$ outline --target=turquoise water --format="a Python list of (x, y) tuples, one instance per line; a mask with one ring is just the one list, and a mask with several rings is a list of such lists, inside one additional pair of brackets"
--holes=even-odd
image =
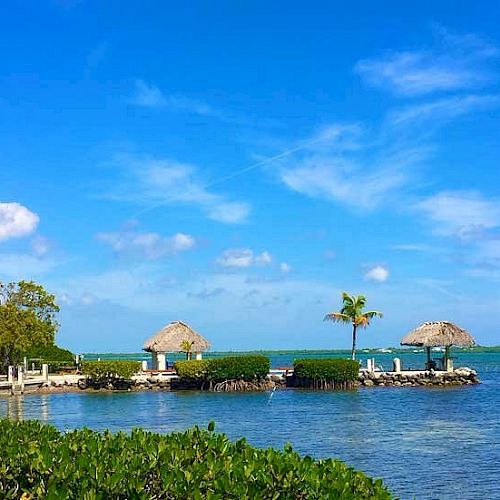
[[(215, 394), (188, 392), (96, 393), (75, 393), (25, 396), (0, 399), (0, 416), (8, 415), (12, 418), (36, 418), (52, 423), (61, 429), (86, 426), (96, 429), (129, 430), (137, 425), (160, 433), (183, 429), (195, 424), (206, 426), (211, 419), (217, 422), (217, 429), (235, 439), (244, 436), (254, 445), (281, 447), (289, 441), (298, 452), (319, 457), (337, 457), (373, 476), (382, 477), (396, 495), (402, 498), (477, 499), (500, 499), (500, 353), (458, 353), (456, 365), (467, 365), (477, 369), (483, 381), (482, 385), (450, 388), (364, 388), (350, 392), (313, 392), (297, 390), (285, 390), (262, 394)], [(292, 352), (272, 355), (274, 366), (290, 365), (294, 356)], [(410, 353), (402, 356), (405, 366), (422, 365), (423, 353)], [(375, 354), (377, 363), (389, 368), (393, 354)]]

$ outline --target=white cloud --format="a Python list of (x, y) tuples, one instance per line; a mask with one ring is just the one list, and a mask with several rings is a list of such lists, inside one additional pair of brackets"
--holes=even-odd
[(389, 275), (389, 270), (384, 266), (380, 265), (376, 265), (368, 270), (364, 275), (365, 279), (380, 282), (384, 282), (388, 279)]
[(182, 233), (178, 233), (169, 239), (172, 244), (172, 249), (177, 252), (187, 250), (192, 248), (195, 246), (196, 242), (195, 238), (189, 235)]
[(481, 194), (475, 191), (444, 191), (424, 199), (416, 204), (415, 208), (421, 212), (433, 223), (434, 231), (440, 234), (459, 237), (465, 239), (472, 237), (479, 232), (500, 226), (500, 200), (484, 198)]
[(290, 272), (292, 268), (291, 267), (288, 263), (284, 262), (280, 263), (280, 270), (284, 273), (288, 273)]
[(142, 80), (135, 81), (135, 91), (134, 95), (130, 101), (130, 103), (137, 106), (153, 108), (167, 108), (172, 110), (188, 112), (203, 116), (220, 116), (221, 114), (210, 106), (182, 95), (174, 94), (165, 94), (156, 86), (148, 83)]
[(487, 60), (498, 57), (498, 50), (472, 35), (459, 36), (450, 34), (446, 30), (440, 29), (438, 35), (438, 44), (432, 49), (398, 52), (392, 52), (378, 59), (368, 59), (360, 61), (356, 66), (356, 71), (371, 85), (392, 91), (397, 94), (409, 96), (423, 95), (438, 92), (450, 92), (481, 87), (493, 80), (492, 75), (487, 66)]
[(22, 205), (18, 203), (0, 203), (0, 241), (29, 235), (35, 230), (40, 220), (38, 215)]
[(272, 260), (272, 257), (270, 253), (266, 251), (265, 251), (255, 257), (255, 263), (261, 265), (267, 265), (271, 264)]
[(270, 253), (266, 251), (256, 255), (254, 253), (251, 249), (245, 248), (241, 249), (229, 249), (224, 251), (221, 257), (216, 260), (217, 264), (223, 267), (230, 268), (247, 268), (254, 265), (260, 265), (265, 266), (270, 265), (272, 261), (272, 257)]
[(178, 233), (170, 237), (162, 237), (159, 233), (149, 232), (123, 231), (121, 232), (109, 232), (99, 233), (95, 236), (98, 240), (109, 245), (117, 254), (138, 253), (149, 259), (153, 260), (191, 249), (195, 246), (196, 242), (195, 238), (190, 235), (182, 233)]
[(117, 200), (135, 201), (139, 203), (148, 205), (147, 210), (158, 209), (165, 205), (176, 204), (188, 204), (195, 205), (201, 208), (208, 218), (224, 223), (233, 224), (245, 222), (250, 212), (250, 208), (247, 203), (228, 200), (226, 196), (210, 191), (207, 186), (212, 183), (203, 183), (197, 173), (197, 169), (191, 165), (170, 160), (159, 160), (129, 156), (118, 156), (117, 163), (126, 167), (129, 178), (120, 186), (114, 186), (112, 192), (107, 194), (107, 197)]

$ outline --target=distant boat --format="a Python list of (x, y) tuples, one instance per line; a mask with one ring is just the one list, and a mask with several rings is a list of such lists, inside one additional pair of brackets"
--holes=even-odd
[(434, 347), (433, 346), (432, 351), (437, 352), (445, 352), (445, 348), (443, 347)]
[(392, 353), (392, 350), (388, 349), (378, 349), (378, 352), (385, 353)]

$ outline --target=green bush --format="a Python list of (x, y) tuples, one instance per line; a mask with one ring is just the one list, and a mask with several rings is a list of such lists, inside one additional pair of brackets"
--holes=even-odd
[(174, 362), (174, 368), (176, 372), (180, 379), (187, 380), (201, 380), (205, 378), (207, 374), (207, 370), (210, 360), (204, 359), (206, 360), (182, 360)]
[(28, 364), (31, 368), (31, 363), (34, 363), (36, 367), (40, 369), (42, 364), (49, 364), (49, 371), (52, 373), (60, 371), (69, 367), (75, 368), (74, 354), (70, 351), (59, 347), (54, 344), (50, 344), (48, 345), (31, 346), (22, 355), (27, 357)]
[(261, 355), (244, 355), (210, 359), (207, 369), (207, 379), (214, 382), (219, 382), (227, 380), (241, 380), (251, 382), (257, 380), (261, 380), (267, 377), (270, 369), (270, 362), (268, 357)]
[(140, 362), (127, 360), (109, 360), (105, 361), (86, 361), (82, 363), (81, 370), (82, 374), (87, 375), (89, 385), (95, 388), (102, 388), (110, 385), (116, 388), (127, 388), (132, 384), (128, 383), (124, 384), (124, 381), (129, 382), (131, 377), (135, 374), (140, 371)]
[(213, 433), (213, 422), (209, 426), (210, 431), (194, 428), (185, 432), (162, 435), (135, 429), (132, 433), (100, 433), (86, 429), (60, 433), (55, 428), (35, 421), (15, 422), (0, 419), (0, 447), (2, 454), (0, 465), (0, 498), (7, 500), (29, 498), (33, 500), (50, 499), (124, 500), (129, 499), (233, 499), (318, 499), (322, 498), (357, 499), (390, 499), (391, 495), (380, 480), (374, 480), (336, 460), (315, 460), (307, 456), (302, 458), (287, 445), (283, 451), (253, 448), (243, 439), (233, 443), (224, 435)]
[(74, 354), (70, 351), (53, 344), (52, 345), (32, 346), (23, 354), (30, 360), (41, 360), (42, 363), (53, 362), (65, 363), (68, 365), (74, 365)]
[(300, 386), (311, 386), (315, 388), (333, 389), (338, 388), (351, 388), (358, 377), (359, 365), (357, 361), (347, 359), (331, 358), (329, 359), (300, 359), (294, 361), (294, 377), (295, 385)]

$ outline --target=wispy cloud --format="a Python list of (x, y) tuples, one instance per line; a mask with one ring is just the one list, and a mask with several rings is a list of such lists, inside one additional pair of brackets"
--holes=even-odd
[(34, 232), (40, 220), (39, 216), (21, 204), (13, 202), (14, 203), (0, 203), (0, 241), (12, 238), (17, 238), (26, 236)]
[(230, 268), (247, 268), (255, 265), (266, 266), (271, 264), (273, 259), (269, 252), (265, 251), (259, 254), (255, 254), (251, 249), (245, 248), (240, 249), (231, 249), (225, 250), (221, 256), (216, 261), (221, 267)]
[(99, 233), (95, 236), (98, 240), (110, 246), (117, 255), (130, 254), (137, 254), (153, 260), (161, 258), (191, 249), (196, 245), (196, 241), (194, 237), (190, 235), (182, 233), (178, 233), (169, 237), (164, 237), (157, 233), (151, 232), (138, 232), (129, 230), (120, 232), (107, 232)]
[(419, 252), (424, 253), (433, 251), (433, 247), (429, 245), (417, 243), (415, 244), (409, 243), (411, 244), (399, 244), (393, 245), (392, 244), (391, 249), (400, 251), (409, 252)]
[(230, 200), (224, 195), (216, 193), (208, 189), (194, 166), (166, 159), (161, 160), (127, 155), (120, 155), (116, 157), (115, 163), (124, 168), (125, 178), (120, 184), (114, 186), (105, 196), (112, 199), (123, 201), (131, 201), (147, 206), (147, 210), (158, 209), (165, 206), (175, 204), (186, 204), (198, 206), (208, 218), (224, 223), (232, 224), (244, 222), (248, 218), (250, 211), (248, 203)]
[(208, 105), (199, 101), (192, 99), (180, 94), (166, 94), (159, 88), (153, 84), (148, 83), (142, 80), (135, 81), (135, 90), (133, 95), (129, 102), (133, 105), (150, 108), (164, 108), (176, 111), (183, 111), (203, 116), (222, 116), (222, 113)]
[(37, 256), (40, 257), (44, 256), (49, 253), (53, 246), (53, 242), (47, 238), (40, 235), (36, 235), (31, 241), (31, 245), (33, 253)]
[(313, 144), (295, 158), (282, 163), (280, 170), (280, 177), (283, 183), (291, 189), (311, 197), (316, 197), (345, 204), (355, 209), (371, 210), (397, 192), (411, 180), (413, 174), (410, 168), (418, 164), (427, 157), (428, 149), (424, 147), (413, 147), (400, 145), (392, 139), (393, 144), (379, 143), (376, 137), (371, 137), (359, 127), (346, 127), (330, 138), (318, 144)]
[(422, 95), (438, 92), (445, 92), (475, 89), (486, 85), (494, 80), (494, 71), (489, 65), (490, 61), (498, 57), (498, 49), (474, 35), (458, 35), (452, 34), (443, 28), (436, 28), (437, 42), (435, 47), (413, 51), (391, 52), (380, 58), (360, 60), (354, 69), (371, 85), (405, 96), (413, 96)]
[(440, 125), (444, 122), (471, 112), (484, 110), (500, 105), (500, 95), (466, 95), (464, 96), (455, 96), (418, 104), (412, 105), (397, 109), (389, 113), (388, 118), (389, 123), (395, 126), (414, 126), (420, 124), (424, 124), (427, 128), (431, 123), (432, 129)]
[(487, 198), (475, 191), (444, 191), (423, 199), (414, 206), (433, 224), (434, 231), (440, 234), (467, 239), (475, 236), (479, 232), (500, 226), (500, 200)]

